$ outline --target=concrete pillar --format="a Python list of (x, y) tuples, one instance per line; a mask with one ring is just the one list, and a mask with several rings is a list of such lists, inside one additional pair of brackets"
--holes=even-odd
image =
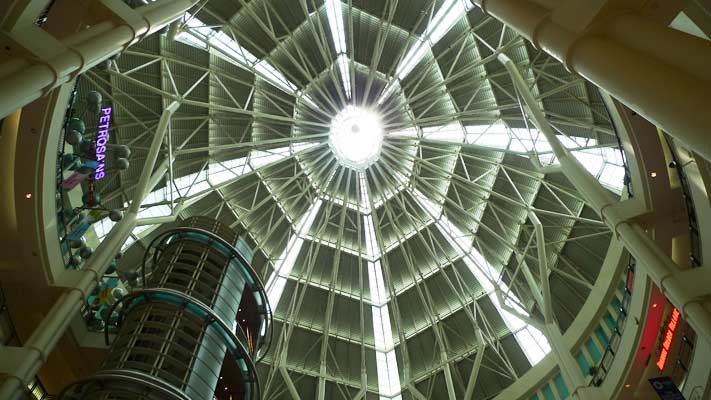
[(544, 134), (561, 165), (566, 177), (580, 193), (586, 201), (612, 230), (637, 261), (637, 267), (645, 272), (660, 289), (673, 305), (679, 309), (703, 340), (711, 342), (711, 313), (704, 308), (702, 299), (697, 295), (683, 278), (683, 273), (673, 261), (652, 239), (639, 224), (631, 220), (619, 206), (619, 202), (603, 187), (557, 139), (556, 135), (543, 114), (516, 66), (509, 58), (502, 54), (498, 58), (509, 72), (516, 87), (524, 100), (525, 108), (532, 118), (537, 128)]
[[(105, 1), (100, 4), (112, 18), (97, 22), (87, 29), (60, 40), (37, 27), (27, 18), (5, 21), (1, 27), (0, 42), (7, 43), (6, 48), (12, 49), (16, 56), (4, 59), (0, 66), (0, 82), (4, 95), (0, 97), (0, 119), (4, 117), (52, 90), (61, 84), (71, 81), (80, 74), (160, 29), (181, 16), (198, 1), (194, 0), (163, 0), (133, 10), (121, 1)], [(27, 3), (26, 8), (36, 5), (36, 1)], [(35, 43), (45, 43), (44, 48)], [(18, 13), (23, 10), (14, 10)]]
[[(626, 105), (693, 149), (707, 159), (711, 159), (711, 142), (708, 138), (708, 128), (711, 124), (711, 115), (708, 111), (711, 96), (711, 43), (667, 27), (662, 24), (642, 16), (634, 10), (624, 9), (621, 0), (571, 2), (580, 7), (573, 11), (570, 4), (529, 0), (473, 0), (485, 11), (519, 32), (536, 46), (544, 50), (565, 64), (568, 69), (582, 76), (607, 91)], [(575, 30), (568, 21), (573, 14), (583, 27)]]
[(6, 117), (0, 127), (0, 170), (2, 174), (0, 177), (0, 192), (2, 195), (0, 202), (0, 226), (4, 227), (0, 231), (0, 242), (8, 244), (15, 242), (12, 232), (16, 232), (17, 226), (14, 180), (13, 178), (15, 170), (15, 152), (21, 113), (19, 110)]
[[(80, 309), (85, 300), (103, 276), (110, 263), (125, 242), (135, 226), (139, 207), (146, 195), (164, 174), (168, 166), (165, 162), (152, 174), (165, 130), (156, 132), (155, 139), (152, 143), (145, 165), (129, 209), (122, 218), (108, 234), (85, 265), (74, 285), (60, 297), (25, 344), (24, 348), (31, 349), (20, 362), (15, 374), (7, 379), (0, 387), (0, 399), (14, 399), (20, 392), (22, 386), (27, 383), (38, 371), (68, 327), (72, 318)], [(165, 112), (165, 124), (172, 113), (178, 107), (178, 103), (172, 103)]]

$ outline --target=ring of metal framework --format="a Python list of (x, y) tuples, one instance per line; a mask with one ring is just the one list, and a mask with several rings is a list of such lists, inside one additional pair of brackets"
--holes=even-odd
[[(258, 363), (263, 359), (270, 349), (273, 335), (273, 315), (263, 283), (261, 279), (241, 253), (221, 237), (213, 233), (203, 229), (192, 227), (180, 227), (165, 231), (152, 240), (148, 246), (144, 255), (140, 270), (142, 282), (146, 283), (146, 267), (150, 257), (150, 264), (154, 266), (157, 262), (163, 249), (171, 238), (177, 236), (183, 239), (193, 240), (196, 238), (183, 236), (187, 233), (197, 233), (205, 236), (211, 241), (216, 242), (229, 251), (232, 258), (236, 258), (242, 265), (253, 283), (252, 291), (259, 293), (264, 310), (259, 310), (267, 322), (267, 330), (264, 335), (260, 335), (260, 341), (263, 337), (262, 343), (257, 342), (254, 347), (255, 351), (255, 355), (259, 351), (260, 355), (254, 362)], [(266, 345), (263, 351), (260, 351), (262, 345)], [(151, 257), (148, 256), (152, 253)]]
[[(74, 395), (71, 392), (75, 389), (83, 389), (78, 394), (82, 400), (87, 395), (88, 385), (92, 383), (98, 384), (100, 388), (106, 386), (104, 382), (109, 381), (120, 381), (132, 383), (139, 383), (142, 387), (146, 387), (161, 395), (163, 399), (170, 400), (192, 400), (180, 390), (180, 389), (169, 383), (159, 378), (141, 371), (133, 370), (114, 370), (99, 371), (86, 379), (78, 381), (66, 387), (57, 395), (57, 399), (72, 399)], [(151, 396), (149, 391), (147, 396)], [(146, 393), (140, 395), (146, 396)]]
[[(234, 333), (226, 322), (221, 319), (211, 308), (202, 302), (177, 290), (165, 288), (151, 288), (147, 289), (136, 290), (118, 300), (110, 309), (107, 315), (111, 315), (120, 304), (126, 304), (119, 312), (117, 325), (120, 326), (124, 315), (135, 305), (155, 301), (179, 306), (206, 321), (208, 325), (215, 327), (214, 323), (217, 323), (219, 332), (233, 356), (236, 363), (241, 360), (247, 365), (247, 369), (251, 379), (244, 382), (248, 385), (252, 385), (255, 400), (260, 398), (260, 386), (255, 364), (251, 359), (249, 349), (243, 344), (248, 342), (246, 337), (238, 323), (236, 328), (240, 335)], [(105, 324), (104, 334), (105, 342), (109, 345), (109, 335), (108, 324)], [(246, 398), (252, 398), (248, 394)]]
[[(251, 354), (265, 356), (274, 338), (282, 353), (259, 368), (262, 390), (275, 396), (360, 392), (355, 396), (460, 398), (463, 372), (472, 369), (464, 398), (497, 396), (510, 385), (539, 393), (548, 388), (562, 397), (582, 386), (568, 353), (573, 353), (586, 376), (592, 364), (610, 366), (599, 347), (611, 344), (609, 320), (627, 313), (608, 300), (619, 297), (614, 288), (624, 247), (648, 255), (644, 246), (619, 245), (621, 222), (606, 225), (614, 209), (596, 205), (596, 180), (583, 180), (582, 170), (561, 166), (562, 157), (549, 146), (560, 141), (573, 158), (578, 153), (594, 179), (616, 189), (623, 173), (644, 188), (648, 157), (632, 166), (632, 175), (617, 150), (637, 148), (635, 129), (616, 123), (630, 116), (615, 99), (615, 87), (626, 82), (606, 68), (587, 67), (609, 80), (612, 96), (598, 92), (596, 84), (571, 74), (567, 55), (561, 66), (558, 48), (541, 50), (538, 33), (550, 20), (551, 10), (535, 8), (521, 26), (514, 6), (489, 11), (508, 0), (444, 0), (427, 7), (414, 0), (383, 10), (374, 5), (327, 0), (299, 8), (279, 0), (263, 0), (264, 10), (225, 0), (207, 0), (199, 7), (182, 10), (166, 35), (153, 35), (84, 75), (78, 85), (79, 99), (93, 92), (103, 95), (114, 109), (114, 142), (136, 145), (131, 171), (95, 184), (110, 209), (125, 209), (128, 186), (136, 186), (131, 217), (116, 227), (109, 218), (90, 227), (103, 244), (93, 259), (73, 258), (109, 281), (104, 258), (125, 245), (114, 239), (129, 231), (137, 243), (121, 264), (130, 265), (138, 246), (152, 245), (143, 257), (141, 288), (170, 287), (202, 301), (226, 323)], [(110, 309), (116, 314), (123, 308), (120, 338), (111, 340), (121, 361), (142, 351), (153, 356), (153, 343), (166, 346), (160, 362), (177, 359), (179, 336), (187, 325), (210, 337), (193, 348), (217, 356), (206, 374), (186, 362), (186, 375), (195, 381), (216, 375), (225, 354), (221, 328), (191, 314), (192, 303), (145, 294)], [(355, 104), (376, 108), (387, 128), (382, 154), (364, 171), (341, 165), (328, 148), (328, 121), (344, 107)], [(184, 215), (214, 216), (215, 222), (202, 233), (186, 228), (150, 243)], [(67, 212), (59, 222), (62, 255), (77, 255), (66, 239), (81, 216), (71, 216), (59, 188), (56, 211)], [(64, 299), (41, 327), (52, 327), (78, 309), (74, 296)], [(556, 321), (546, 327), (576, 339), (573, 347), (560, 353), (560, 335), (536, 328), (542, 310)], [(235, 239), (241, 228), (255, 244), (254, 261)], [(211, 232), (225, 238), (251, 264), (239, 263)], [(92, 323), (105, 309), (103, 295), (90, 297)], [(552, 349), (565, 370), (536, 364)], [(81, 101), (66, 116), (89, 116), (94, 103)], [(166, 135), (168, 156), (156, 169), (155, 153), (161, 151), (158, 135)], [(258, 303), (263, 297), (256, 286), (261, 276), (272, 303), (266, 312)], [(265, 325), (273, 310), (291, 328), (278, 330)], [(28, 352), (35, 364), (55, 346), (51, 341), (40, 353)], [(180, 115), (164, 101), (166, 97), (182, 103)], [(535, 367), (541, 382), (520, 378)], [(69, 170), (58, 160), (58, 186)], [(87, 384), (93, 394), (106, 391), (100, 384)], [(147, 344), (133, 346), (143, 328)], [(328, 51), (312, 51), (314, 39)], [(25, 153), (23, 140), (18, 140), (18, 157)], [(89, 134), (97, 120), (86, 117)], [(653, 270), (675, 270), (652, 262)], [(166, 333), (168, 315), (176, 328)], [(52, 261), (56, 246), (46, 246)], [(181, 383), (156, 375), (182, 389)], [(106, 370), (131, 368), (124, 363)], [(34, 104), (22, 118), (33, 116)]]

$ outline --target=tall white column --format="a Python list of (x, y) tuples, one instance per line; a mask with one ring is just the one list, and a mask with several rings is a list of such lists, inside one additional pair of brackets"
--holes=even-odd
[(674, 262), (650, 237), (639, 224), (628, 219), (616, 206), (618, 202), (607, 189), (602, 186), (559, 141), (533, 96), (515, 64), (507, 57), (501, 53), (499, 59), (508, 71), (525, 104), (525, 108), (532, 118), (535, 125), (545, 136), (561, 165), (565, 176), (581, 194), (589, 206), (593, 208), (596, 212), (617, 236), (620, 241), (637, 261), (637, 268), (644, 270), (665, 295), (672, 304), (680, 310), (686, 319), (694, 328), (700, 337), (711, 343), (711, 313), (705, 309), (697, 295), (698, 291), (693, 288)]
[(555, 319), (552, 303), (549, 278), (550, 274), (546, 253), (544, 232), (542, 223), (534, 212), (529, 211), (528, 216), (533, 224), (537, 247), (537, 256), (539, 268), (540, 286), (535, 280), (523, 256), (519, 257), (522, 272), (533, 294), (534, 298), (542, 312), (544, 320), (542, 324), (542, 329), (551, 347), (551, 352), (557, 363), (562, 377), (570, 391), (572, 398), (582, 400), (592, 400), (601, 398), (601, 390), (596, 387), (588, 387), (583, 374), (574, 357), (568, 344), (565, 340), (558, 324)]
[(168, 163), (163, 163), (157, 171), (153, 172), (170, 116), (180, 105), (174, 102), (165, 109), (146, 158), (144, 167), (130, 205), (122, 220), (117, 223), (100, 244), (81, 270), (82, 273), (76, 283), (58, 299), (23, 347), (24, 351), (19, 359), (14, 361), (18, 364), (0, 387), (0, 399), (15, 399), (22, 393), (21, 389), (35, 376), (68, 327), (71, 320), (79, 311), (86, 298), (100, 281), (111, 262), (135, 227), (140, 204), (153, 186), (157, 184), (168, 168)]
[[(711, 115), (708, 111), (711, 97), (711, 42), (674, 30), (625, 8), (621, 0), (593, 1), (567, 1), (563, 2), (526, 0), (474, 0), (485, 12), (492, 15), (520, 33), (534, 44), (564, 63), (568, 69), (579, 74), (608, 92), (627, 106), (657, 125), (670, 135), (682, 141), (707, 160), (711, 160), (711, 141), (708, 137), (708, 130), (711, 125)], [(572, 17), (581, 22), (581, 28), (570, 27)]]
[[(5, 59), (0, 64), (0, 88), (4, 88), (0, 100), (0, 119), (24, 106), (62, 84), (70, 81), (80, 74), (160, 29), (186, 13), (199, 0), (163, 0), (134, 9), (129, 8), (124, 2), (111, 0), (102, 2), (108, 12), (113, 13), (114, 18), (99, 22), (84, 30), (68, 37), (59, 40), (33, 24), (33, 20), (28, 18), (6, 19), (2, 21), (0, 41), (10, 43), (24, 48), (16, 50), (18, 56)], [(42, 1), (31, 1), (26, 3), (23, 10), (10, 10), (16, 13), (27, 14), (23, 12)], [(44, 47), (32, 43), (45, 43)]]

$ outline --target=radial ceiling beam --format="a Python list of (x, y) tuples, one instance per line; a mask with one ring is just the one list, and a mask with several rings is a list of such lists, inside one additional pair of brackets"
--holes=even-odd
[[(480, 329), (476, 320), (469, 310), (467, 301), (463, 300), (461, 296), (458, 296), (461, 307), (460, 309), (464, 309), (466, 314), (473, 326), (474, 331)], [(427, 240), (422, 236), (421, 232), (418, 232), (423, 247), (429, 252), (430, 256), (434, 257), (435, 250), (431, 248)], [(434, 221), (430, 215), (428, 222), (426, 221), (419, 216), (415, 216), (407, 212), (407, 217), (411, 220), (418, 219), (423, 223), (430, 223)], [(515, 371), (511, 368), (511, 364), (504, 353), (502, 360), (504, 365), (508, 367), (510, 372), (515, 375)], [(445, 274), (444, 274), (440, 265), (440, 270), (444, 279), (448, 282), (453, 293), (458, 294), (458, 292)], [(417, 204), (411, 203), (409, 207), (405, 205), (400, 197), (393, 197), (400, 202), (403, 209), (408, 209), (413, 206), (416, 207), (421, 207)], [(430, 320), (441, 320), (443, 316), (435, 317), (430, 312)], [(398, 223), (391, 216), (391, 224), (397, 227)], [(425, 292), (428, 296), (431, 299), (426, 286), (423, 286)], [(440, 246), (438, 254), (446, 253)], [(452, 264), (455, 262), (445, 255), (447, 258), (449, 263)], [(374, 179), (374, 183), (377, 185), (379, 184), (377, 179)], [(410, 270), (413, 271), (414, 267), (410, 264)], [(432, 321), (429, 326), (436, 326)], [(413, 279), (417, 280), (416, 275), (413, 275)], [(390, 175), (387, 174), (381, 174), (386, 177)], [(486, 317), (482, 316), (485, 322), (486, 324)], [(492, 342), (498, 339), (490, 339)], [(497, 354), (502, 355), (497, 352)], [(425, 304), (424, 300), (422, 300)]]
[[(426, 285), (420, 285), (417, 281), (417, 273), (411, 256), (407, 251), (403, 251), (406, 266), (413, 280), (416, 281), (415, 288), (421, 303), (426, 312), (429, 324), (433, 330), (441, 360), (444, 364), (444, 372), (446, 381), (447, 391), (450, 400), (454, 400), (456, 396), (453, 385), (450, 367), (446, 360), (446, 349), (440, 325), (439, 318), (435, 316), (432, 298)], [(397, 225), (396, 220), (387, 202), (383, 208), (386, 216), (390, 219), (392, 225), (398, 232), (398, 241), (402, 247), (404, 244), (404, 234)], [(376, 175), (372, 175), (373, 182), (382, 192), (383, 188)], [(415, 390), (414, 385), (408, 386), (411, 391)], [(403, 209), (408, 210), (404, 206)]]
[[(471, 400), (473, 395), (474, 388), (476, 387), (476, 384), (483, 359), (484, 353), (483, 349), (480, 348), (476, 354), (474, 363), (467, 384), (464, 395), (462, 400)], [(475, 333), (479, 346), (483, 346), (483, 338), (481, 332), (477, 329)]]
[[(109, 75), (125, 80), (150, 92), (175, 101), (179, 101), (185, 105), (206, 108), (212, 110), (226, 112), (278, 122), (282, 122), (312, 126), (318, 128), (325, 128), (329, 126), (328, 124), (309, 121), (297, 120), (292, 117), (283, 116), (258, 112), (233, 106), (227, 106), (183, 98), (180, 96), (156, 87), (133, 77), (114, 70), (108, 69)], [(88, 74), (95, 79), (107, 83), (93, 71)]]
[[(339, 233), (336, 245), (336, 255), (333, 259), (331, 270), (331, 278), (329, 284), (329, 292), (327, 301), (324, 328), (324, 332), (322, 336), (321, 349), (319, 358), (320, 366), (319, 365), (320, 374), (325, 375), (327, 368), (327, 360), (329, 341), (329, 333), (331, 328), (331, 324), (336, 293), (333, 289), (335, 288), (335, 283), (337, 279), (340, 263), (340, 256), (339, 252), (343, 235), (346, 213), (346, 208), (342, 206), (339, 218)], [(325, 400), (325, 379), (319, 379), (317, 391), (317, 400)], [(336, 180), (338, 187), (341, 184), (345, 170), (341, 169)], [(348, 169), (348, 179), (353, 171)]]
[[(243, 0), (239, 0), (245, 9), (257, 23), (272, 41), (277, 44), (275, 49), (281, 49), (287, 58), (291, 61), (291, 65), (301, 73), (309, 80), (313, 80), (313, 76), (306, 66), (313, 68), (307, 60), (298, 60), (287, 50), (283, 48), (286, 41), (279, 40), (274, 33), (264, 22), (258, 14), (252, 9), (254, 5), (246, 5)], [(339, 110), (339, 108), (329, 93), (321, 88), (316, 88), (329, 107), (330, 111), (334, 113)], [(281, 73), (290, 78), (293, 83), (298, 81), (289, 70), (282, 70)], [(304, 54), (304, 52), (297, 40), (291, 41), (299, 53)], [(252, 42), (251, 44), (259, 49), (265, 54), (270, 54), (257, 44)], [(289, 39), (293, 36), (294, 32), (291, 32), (282, 22), (282, 28), (289, 32)], [(323, 44), (322, 36), (316, 43), (320, 48)], [(311, 18), (307, 12), (307, 20)]]
[[(400, 326), (401, 320), (398, 306), (396, 302), (390, 302), (390, 308), (388, 304), (384, 278), (392, 283), (392, 278), (386, 260), (382, 258), (384, 246), (382, 239), (382, 233), (372, 214), (375, 209), (365, 173), (359, 176), (357, 190), (359, 199), (358, 204), (369, 203), (371, 213), (363, 216), (366, 236), (366, 249), (370, 255), (378, 255), (379, 259), (368, 263), (368, 277), (370, 286), (371, 302), (379, 306), (372, 305), (374, 335), (376, 342), (376, 361), (378, 357), (382, 362), (377, 362), (378, 386), (381, 396), (393, 397), (401, 393), (402, 387), (399, 376), (399, 368), (395, 353), (395, 345), (390, 327), (390, 311), (391, 307), (394, 316), (395, 328), (400, 338), (401, 354), (406, 388), (409, 375), (409, 359), (403, 332)], [(390, 284), (391, 298), (394, 298), (394, 289)], [(416, 389), (411, 391), (415, 396), (419, 393)]]

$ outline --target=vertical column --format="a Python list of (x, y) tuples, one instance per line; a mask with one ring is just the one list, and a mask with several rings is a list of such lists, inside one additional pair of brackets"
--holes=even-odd
[(106, 0), (97, 6), (101, 13), (109, 12), (112, 18), (100, 21), (86, 21), (93, 25), (85, 30), (60, 40), (49, 34), (33, 24), (34, 20), (31, 15), (39, 1), (30, 1), (9, 11), (24, 17), (12, 19), (8, 17), (1, 21), (0, 43), (4, 43), (5, 50), (10, 49), (12, 53), (0, 63), (0, 86), (4, 91), (4, 95), (0, 97), (0, 119), (6, 116), (80, 74), (163, 27), (181, 16), (198, 1), (188, 0), (159, 1), (133, 10), (121, 1)]
[(546, 253), (544, 232), (542, 223), (534, 212), (529, 211), (528, 216), (532, 223), (535, 231), (540, 281), (540, 289), (535, 281), (525, 260), (522, 263), (523, 273), (542, 311), (544, 319), (543, 329), (548, 340), (564, 381), (571, 391), (574, 398), (581, 399), (591, 399), (599, 398), (600, 394), (599, 389), (594, 387), (587, 387), (584, 376), (572, 354), (570, 349), (563, 336), (553, 313), (549, 279), (550, 273)]
[[(128, 212), (100, 244), (77, 278), (76, 283), (60, 296), (40, 324), (34, 331), (24, 346), (25, 351), (23, 356), (17, 360), (17, 365), (0, 387), (0, 399), (14, 399), (38, 371), (66, 330), (73, 316), (78, 313), (87, 296), (100, 280), (112, 260), (123, 244), (135, 225), (137, 212)], [(63, 114), (71, 89), (71, 85), (64, 85), (52, 91), (48, 97), (33, 103), (29, 108), (41, 118), (42, 115)], [(152, 175), (155, 159), (147, 159), (141, 178), (146, 186), (136, 190), (133, 202), (138, 205), (143, 201), (144, 193), (154, 186), (165, 171), (167, 165), (159, 167)], [(153, 143), (156, 158), (161, 142), (157, 141)], [(46, 126), (55, 126), (54, 121)], [(22, 112), (28, 113), (28, 106)], [(52, 135), (51, 130), (44, 135)], [(44, 139), (43, 144), (51, 140)]]
[[(626, 105), (686, 144), (707, 159), (711, 159), (711, 143), (707, 135), (711, 120), (707, 107), (711, 102), (711, 43), (672, 29), (644, 17), (638, 12), (624, 8), (626, 2), (615, 0), (596, 2), (578, 1), (562, 2), (551, 10), (531, 0), (474, 0), (482, 9), (516, 30), (537, 46), (563, 62), (569, 70), (574, 71), (610, 93)], [(582, 28), (573, 30), (566, 21), (576, 14), (581, 14)]]
[(561, 165), (565, 176), (581, 194), (587, 203), (606, 223), (637, 261), (637, 266), (646, 273), (663, 292), (670, 302), (678, 308), (700, 336), (711, 343), (711, 313), (705, 309), (698, 291), (689, 281), (674, 262), (647, 234), (637, 223), (628, 219), (617, 206), (617, 201), (580, 163), (558, 140), (554, 132), (537, 104), (515, 64), (506, 55), (500, 54), (499, 59), (508, 71), (525, 104), (525, 108), (536, 126), (545, 136)]

